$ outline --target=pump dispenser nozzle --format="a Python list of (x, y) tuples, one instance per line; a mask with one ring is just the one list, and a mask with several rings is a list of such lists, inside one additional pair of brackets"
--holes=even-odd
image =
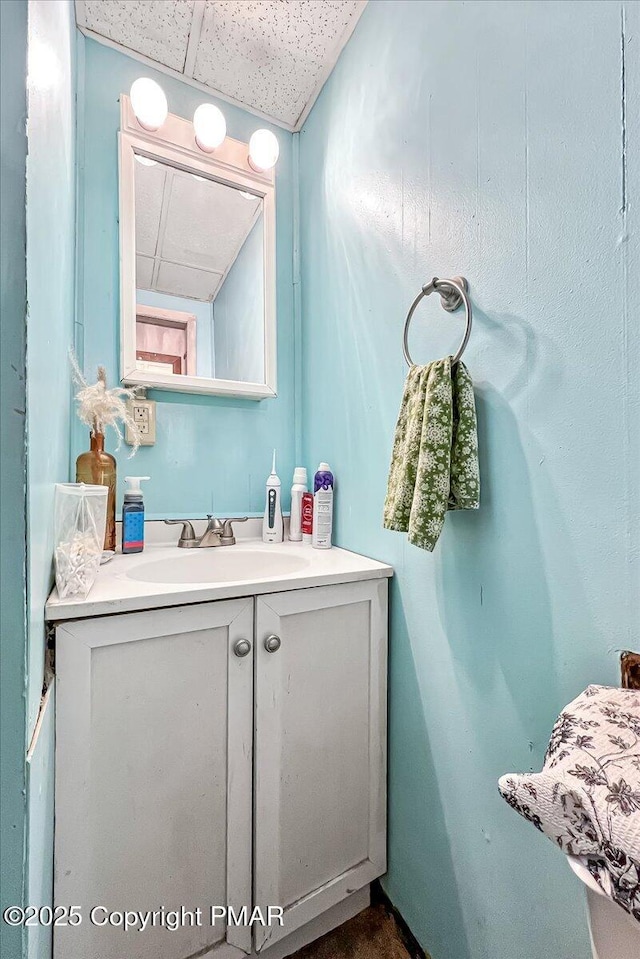
[(151, 478), (148, 476), (128, 476), (124, 478), (126, 483), (130, 484), (129, 488), (125, 492), (125, 496), (138, 496), (142, 497), (142, 493), (140, 483)]

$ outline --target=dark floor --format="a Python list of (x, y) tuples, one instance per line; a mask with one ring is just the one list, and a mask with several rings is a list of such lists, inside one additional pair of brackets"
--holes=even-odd
[(413, 949), (408, 948), (404, 935), (390, 910), (383, 904), (376, 904), (364, 910), (343, 925), (295, 953), (290, 959), (417, 959), (422, 954)]

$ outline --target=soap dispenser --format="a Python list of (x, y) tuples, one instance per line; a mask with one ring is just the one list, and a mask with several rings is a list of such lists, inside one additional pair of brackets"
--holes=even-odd
[(266, 484), (266, 497), (262, 537), (264, 543), (279, 543), (283, 541), (283, 521), (281, 505), (281, 482), (276, 473), (276, 452), (274, 448), (273, 452), (272, 469)]
[(125, 482), (129, 484), (129, 488), (125, 491), (122, 514), (122, 553), (125, 554), (141, 552), (144, 547), (144, 510), (143, 497), (140, 485), (141, 481), (150, 480), (148, 476), (131, 476), (125, 478)]

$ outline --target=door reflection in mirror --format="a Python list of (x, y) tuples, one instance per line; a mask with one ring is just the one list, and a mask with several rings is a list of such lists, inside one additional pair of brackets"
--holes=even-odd
[(239, 188), (136, 154), (135, 177), (136, 294), (136, 358), (138, 367), (150, 371), (258, 383), (265, 379), (264, 330), (264, 227), (262, 198)]
[[(157, 304), (167, 302), (168, 297), (138, 289), (136, 311), (136, 358), (141, 369), (185, 375), (197, 375), (197, 318), (194, 313), (164, 308)], [(208, 304), (203, 304), (208, 319), (210, 322), (210, 312)], [(188, 309), (192, 301), (186, 300), (179, 301)], [(199, 353), (204, 353), (201, 342)], [(173, 298), (176, 307), (179, 299)], [(207, 368), (211, 369), (210, 357)], [(211, 375), (207, 372), (200, 375)]]

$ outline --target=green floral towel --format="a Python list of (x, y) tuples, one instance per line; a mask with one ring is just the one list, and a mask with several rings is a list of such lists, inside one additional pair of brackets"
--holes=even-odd
[(384, 510), (384, 528), (407, 532), (409, 542), (432, 552), (440, 534), (447, 509), (476, 509), (479, 505), (479, 477), (476, 417), (473, 385), (466, 367), (459, 361), (452, 374), (451, 356), (423, 366), (412, 366), (408, 373), (397, 423)]

